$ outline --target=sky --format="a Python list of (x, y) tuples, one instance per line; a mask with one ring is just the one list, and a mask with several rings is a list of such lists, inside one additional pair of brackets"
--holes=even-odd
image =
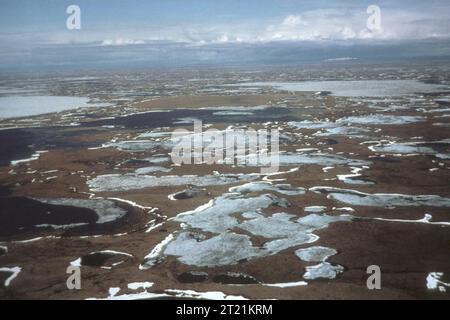
[[(152, 65), (244, 63), (288, 63), (353, 58), (363, 58), (417, 56), (450, 56), (450, 1), (446, 0), (278, 0), (127, 0), (0, 0), (0, 69), (29, 68), (52, 68), (130, 65)], [(80, 9), (80, 30), (69, 30), (66, 25), (69, 14), (65, 11), (69, 5), (77, 5)], [(378, 6), (380, 18), (376, 28), (366, 25), (373, 12), (367, 12), (370, 5)]]

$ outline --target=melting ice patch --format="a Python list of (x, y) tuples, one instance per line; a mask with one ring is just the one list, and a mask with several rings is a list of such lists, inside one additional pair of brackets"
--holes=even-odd
[[(180, 261), (186, 264), (200, 266), (212, 266), (236, 264), (240, 261), (252, 259), (276, 254), (281, 251), (298, 245), (311, 243), (319, 239), (313, 232), (326, 226), (330, 223), (338, 221), (351, 221), (351, 216), (346, 215), (336, 216), (320, 215), (314, 214), (295, 220), (295, 216), (287, 213), (276, 213), (270, 216), (265, 216), (260, 210), (267, 207), (277, 201), (276, 197), (269, 195), (263, 195), (251, 198), (244, 198), (231, 194), (226, 194), (192, 211), (180, 214), (174, 219), (187, 225), (172, 239), (166, 239), (152, 250), (144, 263), (144, 268), (152, 266), (165, 255), (177, 256)], [(261, 246), (254, 246), (249, 235), (232, 232), (239, 229), (244, 230), (256, 236), (260, 236), (269, 239)], [(241, 212), (244, 221), (239, 221), (235, 216)], [(190, 231), (186, 228), (192, 228), (199, 231)], [(207, 237), (212, 232), (213, 236)]]
[(288, 125), (300, 129), (319, 129), (322, 131), (317, 131), (314, 136), (324, 137), (333, 136), (351, 136), (356, 138), (360, 138), (365, 136), (371, 132), (371, 129), (349, 126), (345, 123), (339, 123), (327, 121), (306, 121), (296, 122), (289, 122)]
[(370, 130), (365, 128), (353, 127), (348, 126), (344, 126), (342, 127), (328, 128), (323, 132), (317, 132), (313, 135), (321, 137), (332, 136), (348, 136), (359, 137), (363, 137), (369, 133), (370, 133)]
[(132, 282), (134, 283), (129, 283), (127, 287), (132, 290), (144, 289), (145, 290), (153, 286), (155, 284), (152, 282)]
[(91, 191), (96, 192), (123, 191), (147, 188), (170, 186), (191, 185), (201, 187), (213, 185), (223, 185), (236, 183), (242, 181), (250, 181), (258, 178), (258, 175), (254, 174), (215, 174), (202, 176), (190, 175), (179, 176), (173, 175), (163, 176), (161, 177), (145, 175), (123, 174), (111, 174), (107, 175), (101, 175), (87, 181), (88, 184)]
[(343, 266), (337, 265), (333, 265), (327, 262), (326, 262), (319, 263), (321, 264), (306, 267), (306, 271), (304, 275), (303, 274), (303, 278), (310, 280), (312, 280), (321, 278), (326, 279), (334, 279), (338, 274), (343, 272), (344, 270)]
[(381, 152), (399, 154), (425, 154), (434, 155), (439, 158), (445, 159), (449, 159), (450, 155), (446, 154), (440, 153), (428, 145), (441, 145), (450, 144), (450, 139), (443, 139), (445, 140), (433, 141), (429, 141), (409, 142), (401, 143), (389, 142), (387, 143), (379, 142), (375, 145), (369, 146), (369, 149), (374, 152)]
[(171, 255), (178, 256), (180, 261), (188, 265), (205, 266), (229, 265), (234, 264), (241, 260), (258, 257), (259, 249), (253, 246), (249, 236), (228, 232), (218, 235), (206, 240), (200, 241), (189, 232), (181, 232), (174, 241), (170, 243), (164, 251), (164, 255)]
[(335, 249), (326, 247), (318, 246), (313, 246), (315, 247), (311, 247), (302, 249), (298, 249), (295, 253), (297, 257), (306, 262), (322, 262), (324, 261), (329, 257), (334, 255), (338, 253)]
[(319, 186), (310, 188), (310, 191), (318, 193), (327, 193), (329, 198), (348, 204), (364, 206), (386, 207), (405, 206), (425, 206), (446, 207), (450, 207), (450, 198), (446, 198), (435, 195), (414, 195), (392, 194), (382, 194), (384, 193), (371, 194), (349, 189), (344, 189), (332, 187), (325, 187)]
[(387, 144), (382, 144), (371, 146), (369, 146), (369, 149), (374, 152), (394, 153), (407, 154), (413, 154), (417, 153), (422, 154), (434, 154), (436, 153), (432, 148), (421, 146), (415, 143), (391, 143)]
[(272, 191), (287, 195), (300, 195), (305, 193), (305, 189), (300, 187), (293, 187), (288, 184), (273, 184), (269, 182), (263, 181), (259, 181), (255, 182), (252, 182), (242, 185), (235, 187), (230, 188), (229, 191), (244, 194), (255, 192), (268, 191)]
[(96, 223), (104, 223), (114, 221), (126, 215), (127, 211), (119, 207), (111, 200), (99, 199), (86, 199), (64, 198), (57, 198), (53, 199), (49, 198), (38, 198), (34, 200), (53, 205), (57, 205), (79, 207), (89, 209), (94, 211), (98, 215), (98, 219)]
[(165, 292), (172, 294), (176, 297), (181, 298), (201, 299), (214, 300), (246, 300), (248, 299), (242, 296), (228, 295), (222, 292), (217, 291), (201, 292), (190, 290), (167, 289)]
[(232, 215), (235, 213), (241, 213), (251, 211), (257, 211), (268, 207), (273, 204), (277, 204), (278, 198), (271, 195), (266, 194), (250, 198), (245, 198), (240, 195), (226, 194), (212, 200), (205, 206), (198, 208), (193, 211), (184, 212), (175, 217), (176, 221), (187, 223), (192, 227), (201, 229), (208, 232), (221, 233), (233, 228), (239, 224), (238, 219)]
[(301, 286), (306, 286), (307, 284), (307, 282), (303, 281), (296, 281), (294, 282), (276, 283), (268, 284), (264, 283), (260, 285), (271, 287), (286, 288)]
[(363, 166), (371, 164), (370, 161), (355, 159), (351, 159), (338, 155), (323, 153), (281, 153), (278, 155), (264, 155), (252, 154), (241, 157), (237, 157), (238, 161), (239, 159), (248, 166), (267, 166), (274, 163), (274, 160), (277, 160), (280, 166), (307, 164), (314, 164), (322, 166), (344, 165), (359, 166)]
[(330, 91), (333, 95), (349, 97), (377, 97), (396, 96), (411, 95), (416, 93), (437, 92), (441, 90), (447, 90), (446, 86), (425, 83), (415, 80), (345, 80), (343, 81), (310, 81), (288, 82), (249, 82), (233, 84), (231, 86), (248, 87), (273, 87), (279, 90), (292, 91), (306, 91), (317, 92)]
[(113, 147), (119, 149), (117, 150), (132, 152), (140, 152), (157, 148), (161, 146), (164, 146), (165, 148), (169, 148), (170, 146), (163, 142), (154, 141), (146, 140), (133, 140), (129, 141), (112, 142), (104, 145), (104, 147)]
[(339, 273), (343, 272), (344, 268), (339, 265), (333, 265), (325, 261), (331, 256), (337, 254), (337, 252), (335, 249), (326, 247), (318, 246), (314, 246), (316, 247), (311, 247), (297, 250), (295, 253), (297, 257), (306, 262), (320, 262), (319, 264), (312, 266), (307, 266), (303, 278), (312, 280), (320, 278), (330, 279), (334, 279)]
[(136, 169), (135, 172), (137, 174), (147, 174), (151, 173), (162, 172), (166, 173), (171, 171), (172, 169), (170, 168), (166, 168), (158, 166), (152, 166), (148, 167), (145, 167)]
[(429, 273), (426, 279), (426, 284), (428, 289), (433, 290), (438, 290), (441, 292), (446, 292), (449, 287), (450, 289), (450, 283), (447, 283), (442, 281), (442, 277), (444, 276), (444, 273), (440, 272), (433, 272)]
[[(170, 220), (181, 222), (181, 230), (168, 236), (147, 255), (141, 268), (147, 269), (159, 262), (167, 255), (176, 256), (178, 260), (188, 265), (207, 266), (232, 265), (241, 261), (273, 255), (291, 247), (314, 242), (319, 238), (312, 232), (326, 227), (331, 223), (339, 221), (351, 221), (352, 216), (348, 215), (332, 216), (328, 215), (312, 214), (297, 219), (295, 215), (282, 212), (267, 215), (262, 211), (270, 206), (286, 206), (287, 200), (270, 194), (262, 194), (251, 197), (245, 197), (249, 192), (259, 192), (267, 190), (285, 192), (290, 195), (302, 194), (305, 190), (285, 184), (274, 184), (265, 181), (261, 182), (249, 183), (236, 187), (230, 188), (230, 192), (215, 198), (191, 211), (183, 212)], [(252, 241), (252, 235), (268, 239), (265, 243), (259, 246), (255, 246)], [(242, 235), (239, 230), (247, 232)]]
[(336, 122), (352, 124), (375, 125), (396, 125), (407, 124), (425, 121), (427, 118), (420, 116), (407, 116), (391, 115), (371, 114), (373, 115), (355, 116), (345, 117), (337, 120)]
[(296, 121), (288, 122), (288, 125), (300, 129), (316, 129), (333, 128), (337, 126), (334, 122), (326, 121), (314, 121), (307, 120), (303, 121)]

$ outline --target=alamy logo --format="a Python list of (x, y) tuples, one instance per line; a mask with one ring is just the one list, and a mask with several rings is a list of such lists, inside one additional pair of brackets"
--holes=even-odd
[(367, 14), (369, 14), (366, 24), (367, 29), (373, 32), (377, 32), (382, 31), (381, 22), (381, 10), (379, 6), (375, 5), (370, 5), (367, 9)]
[(279, 134), (278, 130), (270, 130), (264, 129), (256, 130), (251, 128), (241, 129), (228, 129), (224, 130), (210, 129), (203, 132), (202, 122), (199, 120), (194, 120), (194, 132), (183, 129), (177, 129), (172, 134), (171, 140), (173, 144), (171, 155), (173, 163), (178, 165), (187, 164), (221, 164), (243, 166), (261, 166), (261, 173), (266, 174), (277, 172), (279, 168)]
[(381, 289), (381, 270), (379, 266), (377, 265), (372, 265), (367, 268), (366, 272), (370, 275), (367, 280), (366, 284), (368, 289), (371, 290), (377, 289), (377, 290)]
[(80, 30), (81, 28), (81, 11), (79, 6), (77, 5), (71, 5), (67, 7), (66, 12), (69, 16), (66, 21), (66, 25), (67, 29), (72, 30)]
[(81, 271), (80, 267), (76, 266), (69, 266), (66, 271), (67, 274), (70, 274), (66, 282), (67, 288), (70, 290), (75, 290), (73, 289), (80, 290), (81, 288)]

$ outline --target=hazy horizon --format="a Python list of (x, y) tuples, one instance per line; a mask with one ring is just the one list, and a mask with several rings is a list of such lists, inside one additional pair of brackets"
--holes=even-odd
[[(450, 3), (444, 0), (420, 1), (317, 1), (275, 0), (253, 1), (206, 2), (193, 0), (185, 1), (103, 1), (34, 1), (2, 1), (0, 13), (0, 70), (87, 69), (91, 68), (106, 69), (151, 67), (158, 66), (197, 66), (271, 64), (293, 64), (349, 61), (353, 60), (368, 61), (424, 58), (428, 59), (450, 57), (450, 27), (449, 23)], [(80, 9), (80, 29), (69, 29), (65, 23), (70, 16), (66, 11), (69, 6), (76, 4)], [(380, 9), (380, 26), (376, 29), (368, 28), (367, 21), (372, 15), (368, 9), (371, 4)]]

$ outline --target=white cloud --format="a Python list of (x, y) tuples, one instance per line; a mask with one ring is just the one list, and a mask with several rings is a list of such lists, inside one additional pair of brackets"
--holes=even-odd
[[(268, 41), (287, 40), (291, 41), (306, 40), (345, 40), (362, 38), (366, 38), (370, 35), (370, 31), (366, 29), (366, 22), (367, 16), (365, 12), (334, 9), (326, 9), (322, 10), (315, 10), (306, 12), (296, 15), (288, 15), (281, 23), (268, 26), (265, 33), (259, 36), (260, 41)], [(372, 36), (380, 37), (380, 34), (372, 34)]]
[(312, 10), (301, 12), (293, 12), (280, 17), (264, 20), (241, 21), (234, 23), (227, 23), (216, 25), (211, 23), (185, 24), (156, 27), (152, 26), (136, 28), (131, 25), (127, 28), (113, 29), (108, 28), (95, 30), (83, 29), (78, 32), (60, 31), (51, 33), (37, 32), (20, 33), (14, 34), (0, 33), (1, 52), (14, 50), (22, 52), (35, 46), (47, 45), (84, 44), (107, 46), (122, 46), (147, 44), (156, 41), (187, 43), (198, 46), (206, 46), (212, 44), (261, 43), (281, 41), (334, 41), (369, 40), (418, 40), (428, 38), (450, 38), (450, 28), (447, 9), (430, 9), (426, 11), (420, 11), (406, 7), (401, 10), (397, 9), (389, 9), (381, 5), (381, 16), (382, 30), (377, 32), (369, 31), (366, 26), (368, 15), (365, 7), (348, 9), (341, 8)]

